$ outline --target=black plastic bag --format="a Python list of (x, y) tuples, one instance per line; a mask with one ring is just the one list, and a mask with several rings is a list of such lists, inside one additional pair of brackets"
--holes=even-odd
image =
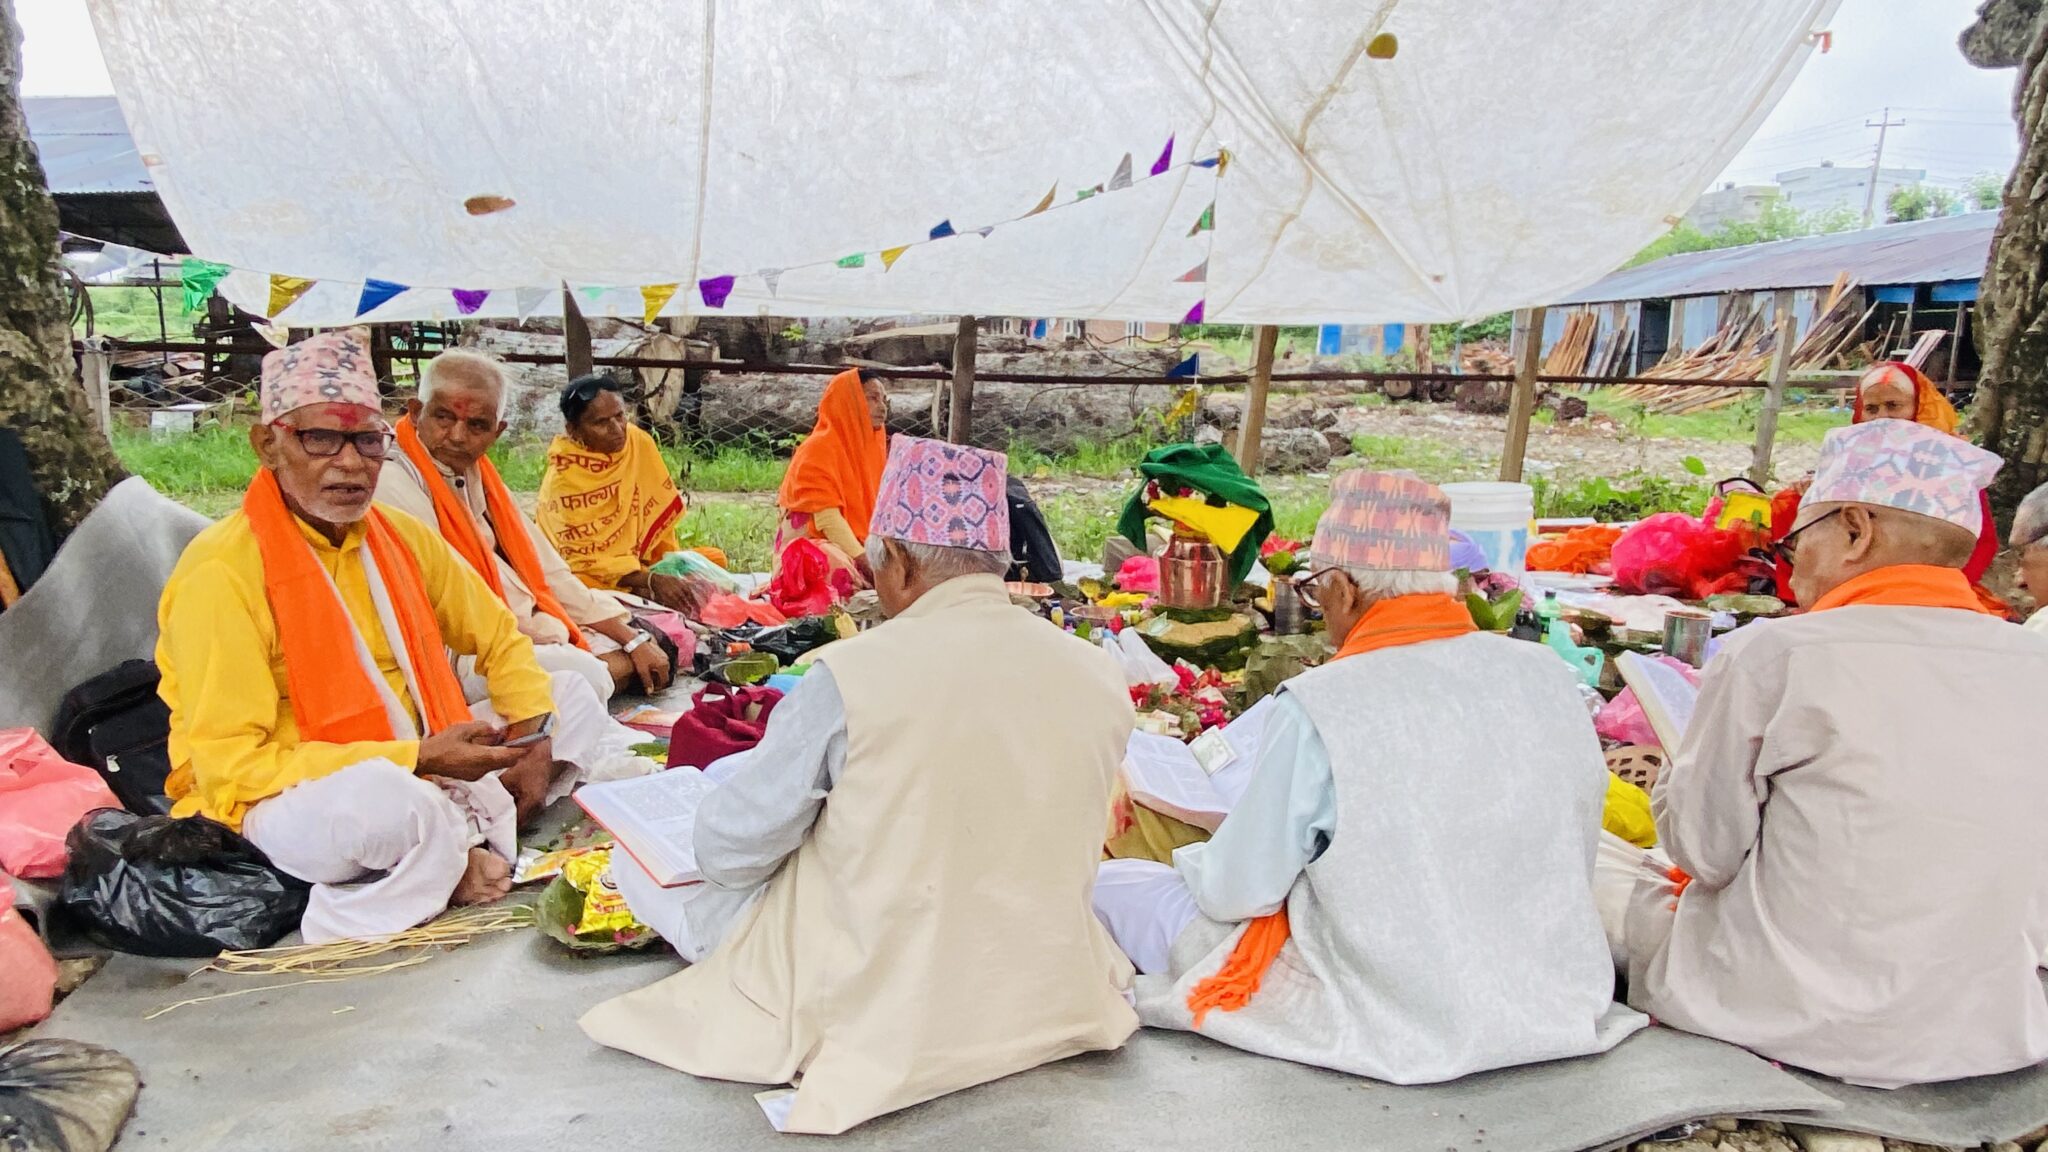
[(263, 948), (296, 929), (307, 905), (308, 886), (273, 866), (258, 849), (227, 827), (203, 818), (142, 817), (114, 808), (91, 812), (67, 835), (69, 858), (60, 901), (100, 943), (118, 950), (146, 955), (204, 957), (223, 951)]
[(30, 1152), (104, 1152), (111, 1147), (132, 1109), (140, 1088), (138, 1071), (127, 1058), (112, 1050), (67, 1039), (29, 1040), (0, 1049), (0, 1148)]
[(723, 652), (727, 643), (734, 641), (745, 641), (754, 651), (772, 654), (785, 667), (796, 664), (802, 656), (839, 638), (834, 616), (799, 617), (784, 624), (766, 627), (750, 623), (716, 632), (712, 638), (718, 650)]

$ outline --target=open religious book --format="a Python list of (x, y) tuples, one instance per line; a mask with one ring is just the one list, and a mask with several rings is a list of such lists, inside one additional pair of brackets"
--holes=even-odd
[(1148, 808), (1213, 832), (1241, 798), (1255, 770), (1265, 719), (1270, 713), (1270, 696), (1222, 729), (1209, 731), (1190, 745), (1171, 737), (1137, 731), (1131, 735), (1123, 767), (1131, 798)]
[(1683, 674), (1668, 665), (1633, 652), (1623, 652), (1616, 661), (1616, 669), (1626, 685), (1634, 691), (1646, 718), (1667, 754), (1675, 753), (1696, 707), (1699, 691)]
[(710, 776), (691, 768), (675, 768), (650, 775), (585, 786), (573, 794), (583, 809), (607, 831), (661, 887), (678, 887), (701, 882), (694, 855), (694, 826), (699, 804), (716, 783)]

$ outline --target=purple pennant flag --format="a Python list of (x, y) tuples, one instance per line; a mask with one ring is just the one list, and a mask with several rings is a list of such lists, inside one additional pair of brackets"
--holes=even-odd
[(706, 306), (712, 308), (723, 308), (725, 303), (735, 284), (735, 277), (731, 274), (699, 280), (698, 285), (702, 299)]
[(1171, 166), (1175, 140), (1174, 136), (1170, 135), (1162, 152), (1150, 169), (1150, 176), (1158, 176), (1167, 171)]
[(1205, 300), (1198, 300), (1185, 316), (1182, 322), (1184, 324), (1203, 324)]
[(451, 291), (459, 313), (466, 316), (475, 313), (482, 305), (490, 293), (490, 290), (468, 290), (456, 289)]

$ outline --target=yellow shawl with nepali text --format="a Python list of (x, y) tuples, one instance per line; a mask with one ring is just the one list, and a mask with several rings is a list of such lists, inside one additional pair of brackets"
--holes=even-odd
[(615, 589), (624, 576), (652, 565), (668, 553), (680, 549), (677, 530), (685, 510), (684, 501), (653, 438), (642, 429), (628, 425), (625, 449), (612, 455), (593, 451), (566, 436), (557, 436), (549, 447), (547, 465), (540, 489), (537, 522), (574, 573), (590, 588)]

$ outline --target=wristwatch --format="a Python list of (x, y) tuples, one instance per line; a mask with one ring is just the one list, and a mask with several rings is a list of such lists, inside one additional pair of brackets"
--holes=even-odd
[(625, 654), (629, 655), (654, 638), (648, 633), (641, 630), (636, 636), (621, 647), (621, 651)]

